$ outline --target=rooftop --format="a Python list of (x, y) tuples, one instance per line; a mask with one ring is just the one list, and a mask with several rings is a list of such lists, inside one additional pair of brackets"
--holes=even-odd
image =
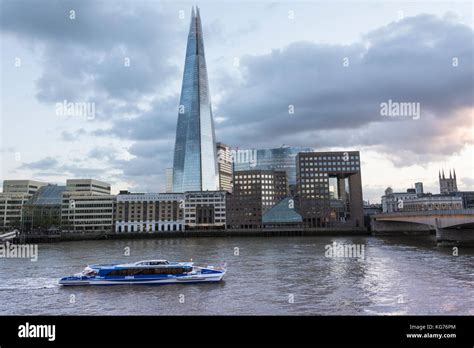
[(290, 208), (292, 198), (288, 197), (281, 201), (276, 205), (263, 215), (262, 220), (263, 223), (298, 223), (303, 221), (301, 215), (296, 212), (294, 208)]

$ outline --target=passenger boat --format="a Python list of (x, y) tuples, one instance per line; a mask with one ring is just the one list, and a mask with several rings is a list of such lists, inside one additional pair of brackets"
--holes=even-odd
[(172, 262), (164, 260), (147, 260), (126, 264), (98, 264), (88, 265), (82, 272), (59, 280), (59, 285), (69, 286), (92, 285), (108, 285), (131, 284), (149, 285), (177, 283), (190, 283), (217, 282), (221, 281), (226, 272), (226, 263), (222, 264), (218, 267), (211, 266), (203, 267), (195, 266), (193, 262)]

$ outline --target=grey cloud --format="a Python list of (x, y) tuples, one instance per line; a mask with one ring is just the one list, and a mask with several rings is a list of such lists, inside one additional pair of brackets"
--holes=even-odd
[(114, 158), (115, 156), (118, 152), (113, 146), (99, 146), (94, 148), (88, 153), (87, 157), (96, 159), (101, 160), (106, 160)]
[[(454, 115), (457, 109), (472, 106), (473, 82), (472, 47), (464, 43), (473, 38), (472, 30), (465, 26), (433, 16), (422, 15), (391, 24), (367, 34), (361, 42), (346, 46), (338, 45), (325, 45), (308, 42), (296, 42), (282, 49), (263, 55), (243, 57), (241, 61), (242, 71), (242, 83), (231, 80), (232, 75), (225, 72), (218, 76), (210, 76), (212, 89), (213, 78), (223, 99), (214, 107), (215, 117), (221, 116), (226, 120), (216, 125), (216, 138), (235, 147), (272, 147), (284, 144), (299, 146), (360, 148), (369, 147), (386, 154), (395, 165), (401, 167), (415, 163), (424, 164), (440, 159), (457, 151), (466, 143), (472, 143), (472, 136), (449, 136), (466, 122), (465, 116)], [(157, 174), (171, 164), (177, 115), (178, 95), (155, 103), (149, 111), (136, 118), (116, 120), (111, 128), (102, 132), (136, 141), (130, 151), (138, 158), (122, 164), (125, 173), (133, 177), (147, 171)], [(422, 116), (419, 120), (407, 119), (388, 119), (380, 116), (380, 103), (388, 100), (421, 102)], [(453, 55), (457, 56), (461, 64), (455, 68), (451, 65)], [(343, 57), (349, 57), (349, 68), (342, 67)], [(288, 115), (289, 104), (295, 106), (295, 114)], [(155, 170), (160, 163), (161, 169)]]
[[(102, 178), (109, 177), (111, 174), (107, 168), (102, 166), (96, 167), (85, 166), (78, 162), (70, 164), (72, 163), (61, 164), (56, 158), (46, 157), (42, 159), (34, 162), (24, 163), (20, 166), (20, 169), (26, 169), (34, 171), (34, 177), (40, 178), (50, 176), (65, 176), (71, 178), (81, 178), (79, 177), (88, 178)], [(90, 161), (86, 161), (86, 164)]]
[(139, 141), (144, 140), (166, 140), (170, 141), (174, 136), (178, 113), (179, 97), (177, 95), (152, 103), (150, 110), (142, 112), (140, 116), (131, 118), (122, 118), (114, 120), (112, 127), (107, 129), (101, 129), (94, 132), (95, 135), (104, 135), (121, 137), (127, 139)]
[(170, 158), (169, 154), (171, 154), (174, 148), (174, 143), (166, 139), (161, 140), (151, 141), (145, 141), (137, 142), (130, 147), (129, 152), (133, 155), (144, 158), (151, 158), (155, 157), (166, 158)]
[(474, 172), (469, 173), (473, 176), (469, 177), (464, 177), (459, 180), (459, 177), (458, 179), (461, 185), (458, 184), (458, 188), (461, 190), (474, 190)]
[[(176, 25), (177, 11), (171, 6), (163, 8), (150, 4), (143, 3), (136, 7), (131, 3), (117, 3), (89, 1), (48, 1), (48, 6), (37, 6), (31, 1), (7, 1), (3, 2), (0, 17), (0, 27), (3, 33), (18, 37), (42, 55), (43, 67), (42, 75), (37, 82), (37, 99), (46, 102), (55, 102), (64, 100), (81, 101), (93, 99), (99, 108), (110, 117), (110, 112), (130, 108), (127, 103), (136, 104), (144, 95), (152, 95), (162, 88), (166, 88), (170, 80), (176, 78), (179, 70), (170, 59), (186, 43), (176, 40), (180, 27)], [(71, 9), (76, 11), (76, 20), (70, 20), (68, 14)], [(126, 57), (130, 58), (130, 67), (124, 67), (124, 61)]]
[(81, 128), (74, 132), (72, 132), (65, 130), (60, 133), (61, 137), (62, 140), (67, 141), (75, 141), (79, 139), (80, 137), (81, 136), (87, 134), (87, 132), (85, 129)]
[[(274, 147), (282, 144), (321, 147), (372, 147), (385, 154), (398, 166), (428, 162), (456, 152), (466, 143), (472, 143), (472, 136), (453, 136), (468, 120), (456, 114), (457, 109), (473, 107), (473, 30), (454, 21), (429, 15), (422, 15), (395, 22), (366, 34), (359, 42), (349, 45), (329, 45), (310, 42), (296, 42), (268, 54), (241, 56), (242, 77), (232, 81), (234, 74), (220, 70), (218, 76), (209, 76), (211, 91), (221, 97), (214, 108), (215, 116), (225, 120), (215, 126), (217, 139), (233, 146), (248, 147)], [(124, 138), (136, 142), (128, 151), (136, 158), (129, 161), (110, 159), (98, 150), (91, 152), (91, 156), (102, 160), (111, 168), (122, 170), (125, 177), (135, 180), (137, 188), (141, 187), (139, 179), (154, 187), (167, 166), (171, 165), (179, 98), (179, 94), (160, 93), (181, 77), (186, 30), (173, 22), (177, 17), (173, 6), (157, 11), (153, 4), (140, 3), (139, 7), (130, 3), (90, 2), (53, 1), (50, 6), (33, 6), (31, 2), (15, 2), (7, 0), (2, 3), (0, 27), (5, 34), (14, 35), (28, 43), (41, 43), (45, 67), (37, 83), (38, 99), (47, 102), (69, 99), (75, 101), (92, 100), (97, 103), (99, 119), (109, 120), (112, 126), (90, 133), (96, 136)], [(423, 114), (419, 121), (381, 118), (380, 103), (388, 100), (420, 102)], [(84, 174), (84, 168), (75, 166), (54, 166), (58, 170)], [(153, 100), (147, 112), (137, 104), (145, 96)], [(66, 16), (71, 7), (77, 10), (77, 21), (73, 23)], [(131, 57), (131, 68), (123, 68), (123, 58)], [(62, 132), (63, 140), (74, 140), (74, 134)], [(294, 105), (296, 114), (288, 115), (288, 105)], [(206, 29), (220, 31), (220, 22)], [(344, 56), (349, 58), (349, 67), (342, 67)], [(456, 56), (460, 65), (455, 68), (450, 64)], [(170, 57), (179, 56), (178, 61), (172, 63)], [(42, 165), (35, 162), (27, 165)]]
[(21, 168), (23, 168), (35, 170), (49, 170), (57, 167), (59, 162), (58, 161), (58, 160), (52, 157), (46, 157), (42, 159), (37, 161), (22, 164)]
[[(472, 136), (458, 137), (453, 136), (448, 144), (438, 142), (463, 127), (468, 121), (468, 115), (458, 117), (455, 111), (473, 106), (472, 96), (474, 92), (473, 47), (469, 44), (474, 38), (472, 29), (464, 25), (429, 15), (420, 15), (391, 24), (367, 34), (362, 42), (347, 46), (337, 45), (324, 45), (308, 42), (296, 42), (282, 49), (261, 56), (246, 56), (241, 60), (244, 82), (226, 93), (219, 105), (219, 113), (227, 119), (218, 125), (216, 133), (228, 143), (244, 146), (277, 146), (283, 143), (295, 145), (338, 146), (377, 146), (382, 152), (389, 153), (400, 150), (407, 152), (401, 161), (393, 160), (399, 165), (411, 164), (413, 158), (426, 155), (425, 160), (438, 156), (450, 155), (472, 141)], [(419, 121), (382, 118), (380, 114), (380, 103), (390, 100), (420, 102), (423, 116)], [(459, 67), (452, 67), (452, 57), (458, 57)], [(288, 105), (293, 105), (296, 111), (292, 116), (288, 113)], [(349, 67), (343, 67), (343, 57), (349, 57)]]

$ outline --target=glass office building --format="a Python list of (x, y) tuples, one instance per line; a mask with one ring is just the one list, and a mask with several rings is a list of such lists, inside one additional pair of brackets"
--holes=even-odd
[(173, 192), (218, 190), (218, 181), (216, 147), (213, 121), (204, 49), (202, 29), (199, 8), (195, 12), (193, 7), (188, 38), (184, 71), (176, 134), (173, 167)]
[(46, 231), (59, 230), (61, 226), (61, 215), (63, 194), (66, 190), (66, 186), (47, 185), (39, 188), (37, 192), (25, 203), (22, 210), (23, 230), (24, 232), (29, 233), (33, 231)]
[(296, 185), (296, 157), (299, 152), (310, 152), (314, 150), (312, 148), (294, 147), (283, 146), (283, 147), (271, 149), (245, 150), (238, 150), (234, 151), (234, 171), (242, 171), (254, 169), (265, 170), (280, 170), (286, 172), (289, 185)]

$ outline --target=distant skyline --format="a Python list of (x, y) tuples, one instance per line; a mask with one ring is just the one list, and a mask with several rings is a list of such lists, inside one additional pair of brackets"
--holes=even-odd
[[(121, 190), (165, 192), (165, 168), (172, 167), (175, 135), (187, 37), (192, 5), (199, 5), (202, 16), (211, 99), (216, 125), (216, 140), (238, 148), (274, 148), (282, 145), (312, 147), (319, 151), (360, 150), (364, 200), (379, 201), (386, 187), (391, 186), (396, 191), (405, 190), (421, 180), (426, 191), (439, 193), (438, 171), (456, 169), (459, 190), (474, 190), (474, 64), (472, 3), (468, 2), (409, 3), (388, 1), (380, 3), (358, 1), (348, 2), (235, 2), (228, 4), (212, 1), (184, 2), (80, 1), (43, 0), (41, 8), (32, 1), (2, 0), (0, 15), (1, 64), (0, 179), (31, 179), (64, 184), (67, 178), (94, 178), (112, 183), (113, 193)], [(420, 119), (381, 116), (380, 105), (389, 101), (420, 103)], [(69, 116), (57, 113), (56, 104), (65, 102), (94, 104), (94, 116)]]

